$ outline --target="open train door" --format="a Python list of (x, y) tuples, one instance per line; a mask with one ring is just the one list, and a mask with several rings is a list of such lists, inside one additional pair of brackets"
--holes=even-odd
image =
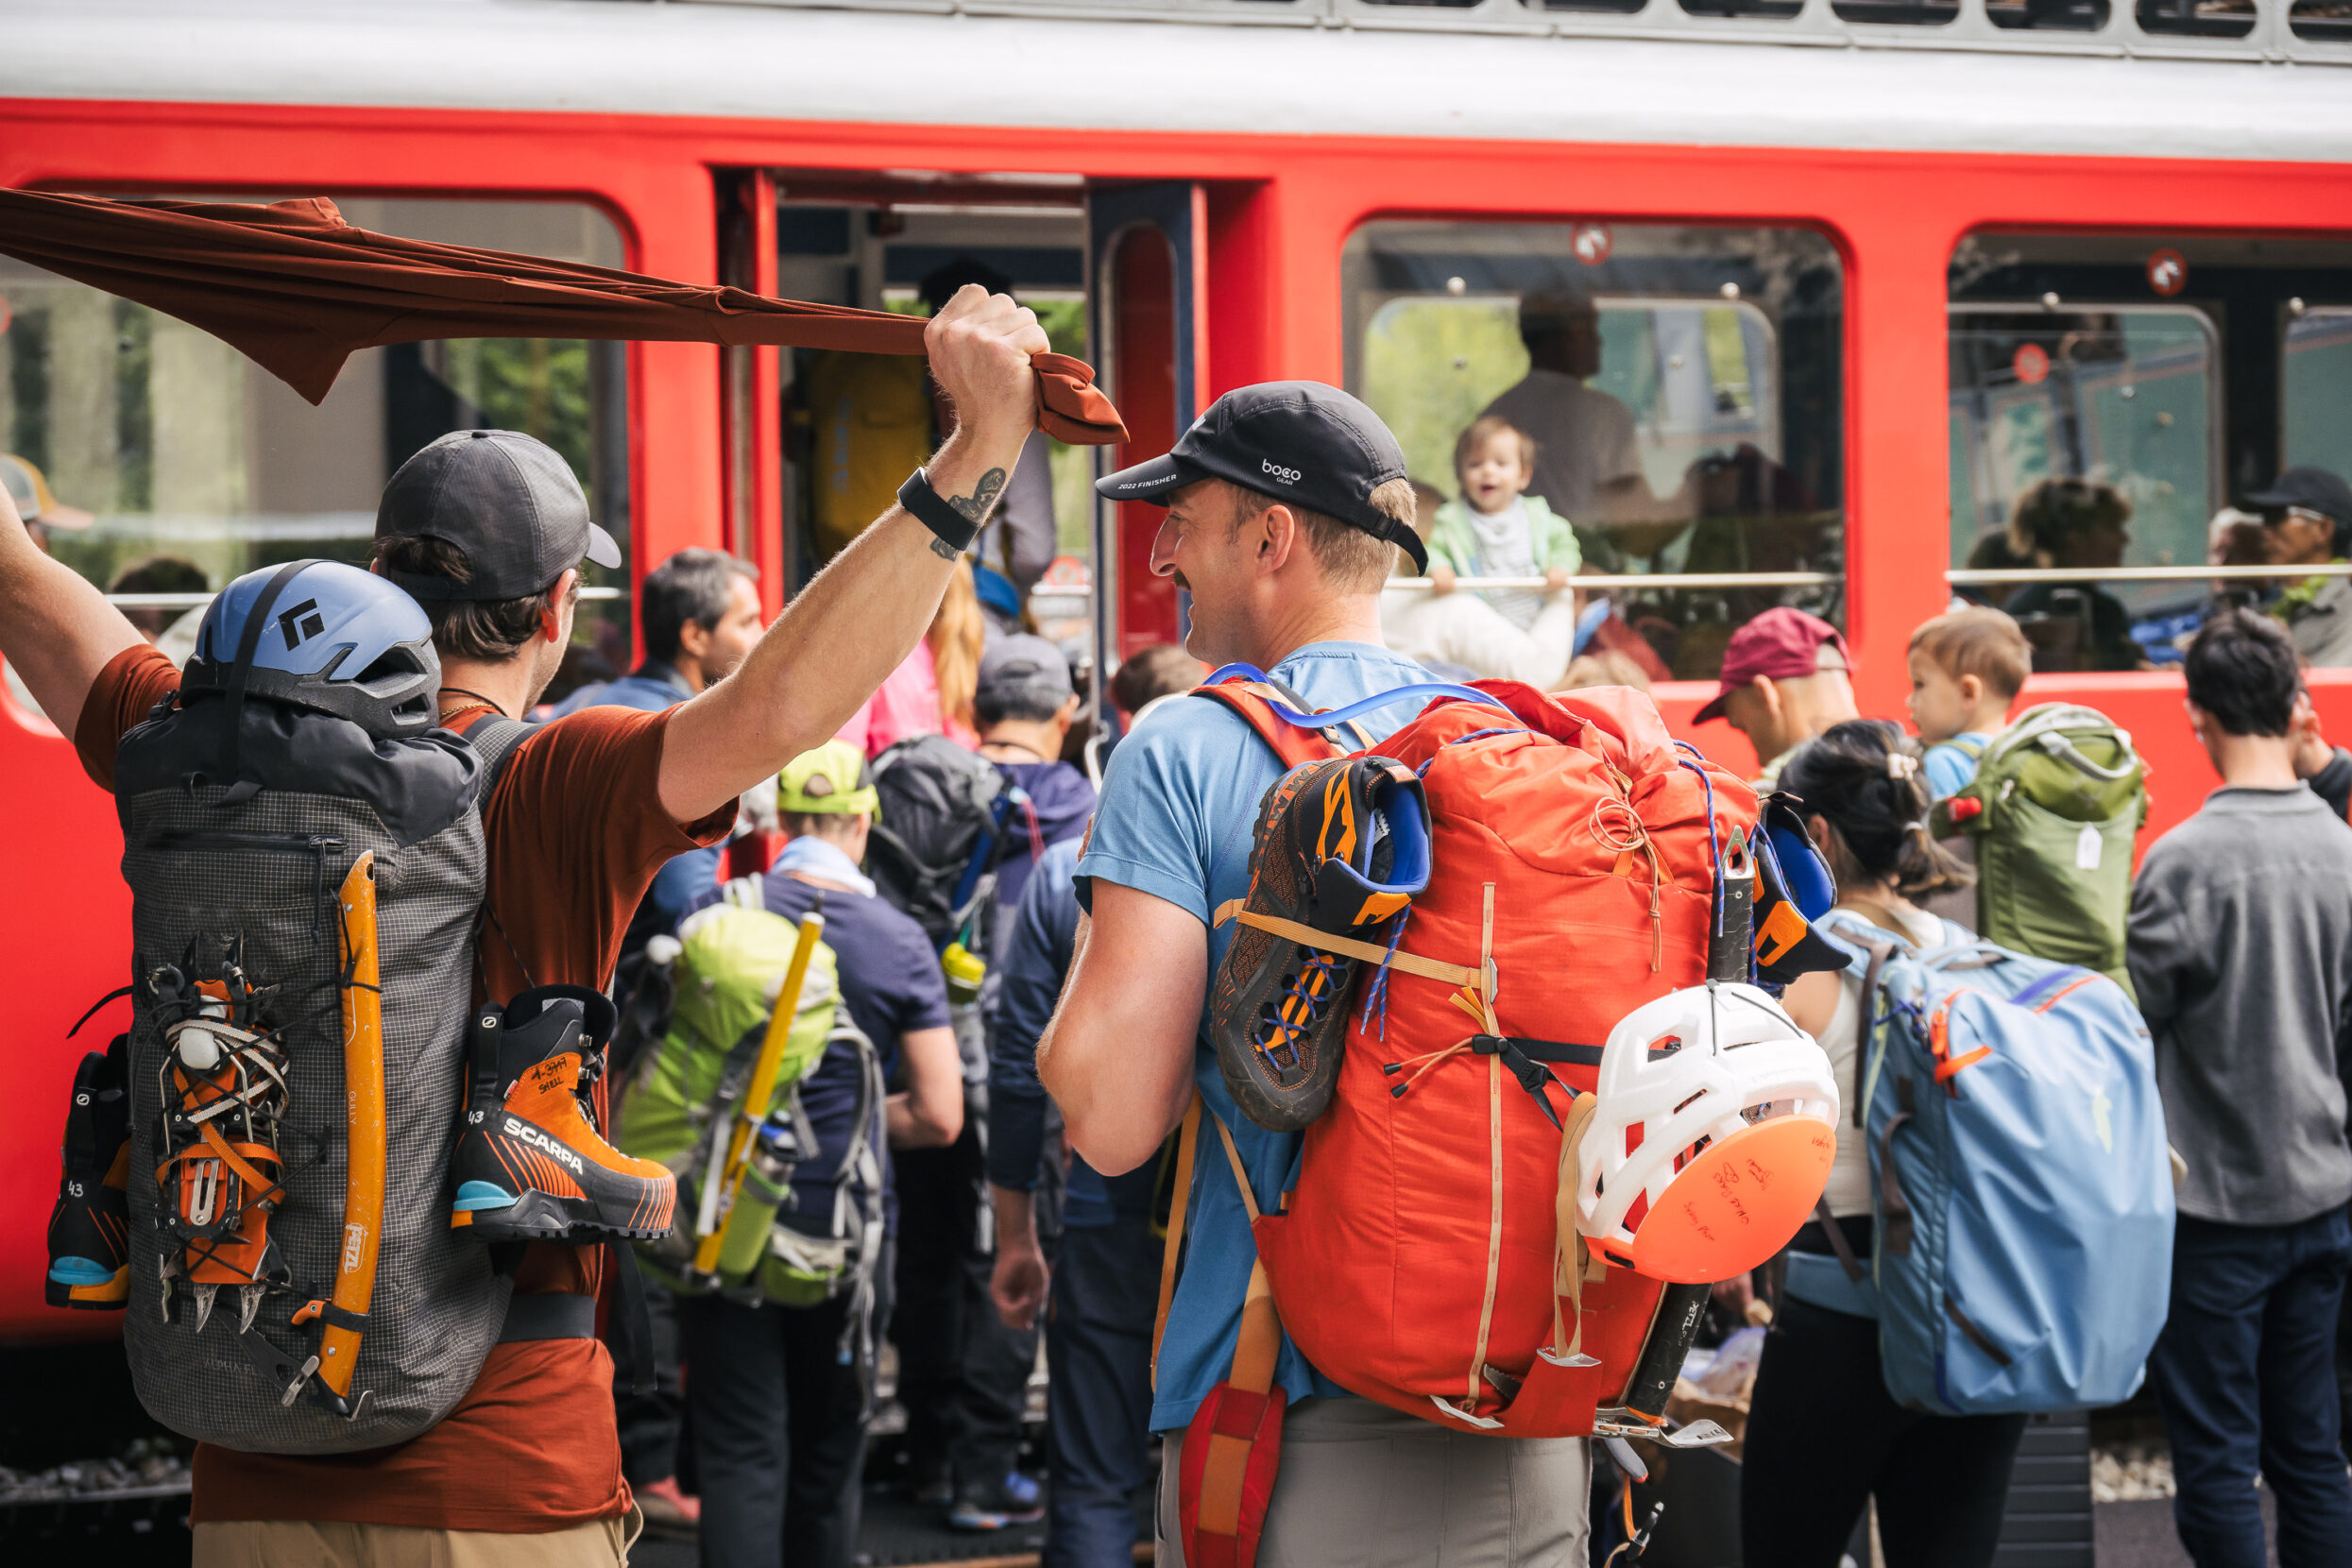
[[(1166, 453), (1202, 410), (1207, 380), (1206, 251), (1207, 213), (1205, 188), (1197, 182), (1164, 181), (1094, 189), (1088, 198), (1092, 339), (1099, 370), (1124, 417), (1132, 437), (1124, 446), (1098, 450), (1098, 475)], [(1094, 533), (1094, 644), (1101, 675), (1093, 683), (1098, 706), (1110, 668), (1138, 649), (1181, 638), (1185, 615), (1173, 584), (1150, 572), (1150, 548), (1166, 512), (1149, 503), (1097, 502)]]

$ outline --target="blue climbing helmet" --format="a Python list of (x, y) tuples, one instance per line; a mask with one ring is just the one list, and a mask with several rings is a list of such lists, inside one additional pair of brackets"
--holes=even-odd
[(341, 716), (381, 739), (418, 735), (438, 724), (439, 666), (428, 616), (415, 600), (385, 578), (337, 561), (305, 559), (244, 574), (217, 595), (206, 612), (183, 678), (183, 692), (254, 696)]

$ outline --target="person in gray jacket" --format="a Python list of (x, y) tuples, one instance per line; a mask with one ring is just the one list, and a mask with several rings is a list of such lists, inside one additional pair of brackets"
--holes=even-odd
[(2333, 1359), (2337, 1315), (2352, 1253), (2352, 1152), (2336, 1050), (2352, 988), (2352, 835), (2297, 775), (2296, 753), (2307, 712), (2293, 645), (2276, 620), (2234, 608), (2208, 620), (2186, 654), (2189, 718), (2224, 786), (2147, 851), (2134, 891), (2126, 962), (2150, 1030), (2170, 1138), (2188, 1167), (2179, 1190), (2170, 1316), (2150, 1362), (2173, 1457), (2176, 1531), (2199, 1565), (2264, 1561), (2257, 1471), (2277, 1498), (2277, 1560), (2284, 1568), (2340, 1562), (2352, 1534), (2352, 1488), (2341, 1452)]

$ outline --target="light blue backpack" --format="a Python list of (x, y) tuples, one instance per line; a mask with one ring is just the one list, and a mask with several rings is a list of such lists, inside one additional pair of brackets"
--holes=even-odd
[(1945, 922), (1946, 946), (1922, 953), (1850, 912), (1836, 911), (1815, 928), (1856, 952), (1871, 1038), (1858, 1058), (1852, 1120), (1868, 1139), (1875, 1226), (1867, 1277), (1876, 1301), (1883, 1376), (1898, 1404), (1948, 1415), (2072, 1409), (2118, 1404), (2135, 1392), (2168, 1309), (2174, 1213), (2171, 1161), (2147, 1028), (2121, 986), (2091, 971), (2012, 953)]

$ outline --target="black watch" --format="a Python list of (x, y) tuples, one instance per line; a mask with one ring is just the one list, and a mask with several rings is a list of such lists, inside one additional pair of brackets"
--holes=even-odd
[(979, 525), (954, 507), (931, 487), (925, 469), (918, 468), (897, 490), (897, 503), (942, 540), (958, 552), (968, 550), (978, 532)]

